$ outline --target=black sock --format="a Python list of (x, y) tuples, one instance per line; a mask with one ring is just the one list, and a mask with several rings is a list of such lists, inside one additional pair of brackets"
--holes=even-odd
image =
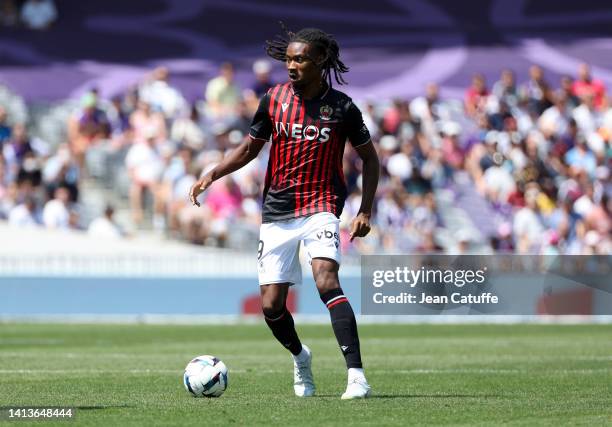
[(279, 312), (269, 312), (264, 310), (265, 321), (271, 330), (276, 339), (294, 355), (298, 355), (302, 349), (302, 345), (297, 334), (291, 313), (284, 307), (283, 310)]
[(333, 329), (339, 345), (345, 358), (347, 368), (362, 368), (361, 354), (356, 322), (354, 313), (348, 300), (344, 295), (341, 288), (337, 288), (320, 295), (321, 299), (329, 310)]

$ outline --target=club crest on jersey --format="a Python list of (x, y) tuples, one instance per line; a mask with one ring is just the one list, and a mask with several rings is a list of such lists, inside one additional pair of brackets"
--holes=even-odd
[(283, 112), (285, 112), (287, 109), (289, 105), (289, 103), (282, 103), (281, 106)]
[(330, 120), (332, 117), (334, 109), (328, 105), (324, 105), (320, 107), (320, 116), (322, 120)]

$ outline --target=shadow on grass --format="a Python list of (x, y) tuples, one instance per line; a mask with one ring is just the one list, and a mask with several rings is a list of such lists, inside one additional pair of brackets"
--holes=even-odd
[(130, 405), (93, 405), (91, 406), (79, 406), (73, 407), (78, 410), (89, 411), (113, 409), (134, 408), (136, 406)]
[(392, 398), (498, 398), (504, 396), (498, 395), (489, 395), (467, 394), (377, 394), (367, 397), (370, 399), (383, 398), (387, 399)]
[[(375, 394), (368, 397), (367, 399), (396, 399), (401, 398), (405, 399), (412, 398), (497, 398), (504, 397), (501, 395), (483, 395), (473, 394), (475, 395), (467, 394)], [(318, 394), (314, 397), (331, 398), (336, 398), (339, 396), (335, 394)]]

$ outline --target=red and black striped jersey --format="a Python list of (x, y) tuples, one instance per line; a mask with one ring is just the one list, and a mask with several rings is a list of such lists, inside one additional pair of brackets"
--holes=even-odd
[(261, 100), (250, 129), (250, 138), (268, 141), (272, 139), (263, 195), (263, 223), (305, 216), (320, 212), (330, 212), (339, 217), (345, 202), (347, 191), (342, 166), (342, 159), (347, 138), (354, 147), (369, 143), (370, 136), (359, 109), (346, 94), (327, 86), (317, 98), (305, 99), (295, 92), (291, 84), (287, 83), (272, 87)]

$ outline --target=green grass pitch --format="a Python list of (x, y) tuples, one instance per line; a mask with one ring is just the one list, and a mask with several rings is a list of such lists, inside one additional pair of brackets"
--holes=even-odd
[[(329, 325), (297, 325), (302, 339), (314, 352), (313, 369), (317, 386), (317, 396), (309, 399), (295, 398), (292, 391), (292, 363), (288, 353), (273, 338), (264, 325), (189, 326), (127, 325), (53, 325), (0, 323), (0, 406), (77, 406), (76, 425), (113, 426), (140, 425), (213, 425), (318, 426), (499, 425), (528, 426), (551, 425), (612, 426), (612, 325), (362, 325), (360, 331), (366, 372), (373, 391), (373, 397), (364, 401), (340, 401), (347, 380), (343, 361)], [(201, 354), (214, 354), (229, 366), (229, 388), (221, 398), (199, 399), (190, 396), (182, 386), (182, 369), (191, 358)]]

